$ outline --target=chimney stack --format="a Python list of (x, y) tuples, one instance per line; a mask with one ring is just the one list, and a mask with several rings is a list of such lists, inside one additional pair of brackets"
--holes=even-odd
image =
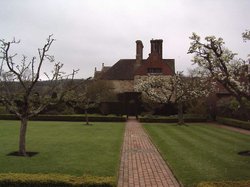
[(144, 48), (142, 41), (141, 40), (137, 40), (136, 43), (136, 64), (139, 65), (142, 63), (143, 57), (143, 46)]
[(162, 46), (163, 40), (161, 39), (157, 39), (155, 40), (153, 39), (149, 42), (151, 42), (151, 53), (155, 52), (159, 54), (162, 60)]

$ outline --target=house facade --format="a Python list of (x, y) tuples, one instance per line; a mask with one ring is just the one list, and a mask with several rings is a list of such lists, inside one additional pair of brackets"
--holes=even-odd
[(136, 55), (135, 59), (121, 59), (112, 66), (108, 67), (103, 64), (100, 72), (95, 67), (94, 80), (102, 80), (109, 81), (109, 83), (113, 85), (114, 91), (117, 93), (130, 92), (134, 92), (134, 85), (137, 79), (147, 76), (152, 75), (171, 76), (175, 74), (175, 59), (163, 59), (163, 40), (159, 39), (153, 39), (150, 41), (151, 45), (151, 51), (149, 55), (145, 60), (143, 57), (143, 49), (144, 47), (142, 41), (138, 40), (136, 42)]

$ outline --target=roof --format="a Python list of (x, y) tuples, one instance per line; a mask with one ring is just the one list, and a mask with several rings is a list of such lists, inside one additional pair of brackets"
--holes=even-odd
[(163, 62), (167, 64), (171, 69), (174, 73), (175, 71), (175, 59), (163, 59)]
[(107, 70), (111, 68), (111, 66), (103, 66), (102, 70), (100, 71), (104, 72), (108, 71)]
[[(135, 71), (138, 68), (135, 68), (136, 60), (137, 59), (120, 59), (119, 61), (110, 68), (101, 74), (100, 79), (111, 80), (133, 80)], [(174, 66), (175, 68), (174, 62), (175, 64), (174, 59), (163, 59), (163, 62), (167, 64), (172, 71), (173, 72), (175, 72)], [(148, 60), (143, 60), (142, 63), (142, 65), (146, 63), (147, 61)]]
[(95, 69), (94, 77), (95, 79), (99, 79), (103, 74), (111, 68), (110, 66), (103, 66), (101, 71), (96, 71)]
[(133, 80), (134, 78), (134, 71), (135, 59), (121, 59), (109, 69), (101, 76), (101, 79), (112, 80)]

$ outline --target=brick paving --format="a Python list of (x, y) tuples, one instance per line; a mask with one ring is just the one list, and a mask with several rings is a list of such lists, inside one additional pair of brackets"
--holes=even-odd
[(152, 143), (148, 136), (144, 131), (140, 123), (134, 119), (129, 119), (127, 123), (126, 123), (124, 140), (123, 144), (119, 175), (118, 183), (118, 187), (181, 187), (166, 164), (156, 148)]

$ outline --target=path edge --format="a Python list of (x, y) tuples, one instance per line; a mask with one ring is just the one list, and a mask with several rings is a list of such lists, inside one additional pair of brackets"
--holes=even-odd
[(165, 158), (164, 158), (162, 153), (157, 145), (156, 145), (147, 131), (144, 127), (144, 123), (141, 123), (142, 128), (143, 130), (147, 135), (150, 141), (155, 147), (158, 152), (162, 158), (163, 160), (166, 164), (173, 175), (173, 176), (180, 186), (180, 187), (184, 187), (184, 186), (181, 182), (176, 176), (176, 175), (173, 171), (172, 167)]

